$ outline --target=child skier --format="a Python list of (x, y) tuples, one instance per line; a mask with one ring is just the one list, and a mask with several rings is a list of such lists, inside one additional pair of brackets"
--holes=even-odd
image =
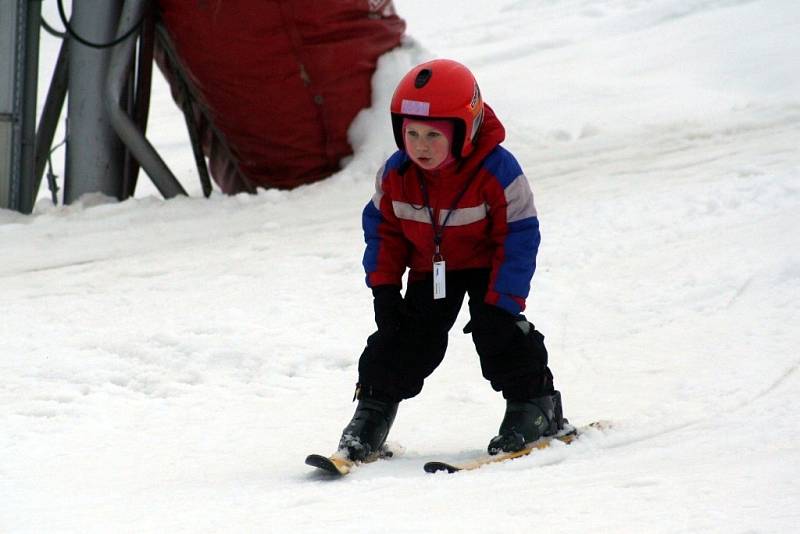
[[(537, 214), (528, 181), (512, 154), (500, 146), (506, 132), (490, 107), (484, 103), (472, 72), (455, 61), (440, 59), (418, 65), (402, 78), (391, 101), (391, 119), (398, 149), (378, 173), (375, 194), (362, 213), (366, 247), (363, 262), (368, 286), (373, 290), (376, 331), (369, 337), (359, 362), (356, 412), (340, 438), (339, 451), (352, 460), (362, 460), (381, 449), (396, 415), (399, 402), (419, 394), (425, 380), (443, 360), (449, 335), (465, 296), (469, 295), (470, 320), (463, 332), (472, 334), (484, 377), (506, 398), (506, 411), (497, 436), (489, 441), (489, 453), (515, 451), (543, 436), (551, 435), (563, 428), (560, 393), (555, 391), (542, 334), (522, 315), (535, 267), (540, 236)], [(401, 297), (402, 276), (409, 269), (406, 293)]]

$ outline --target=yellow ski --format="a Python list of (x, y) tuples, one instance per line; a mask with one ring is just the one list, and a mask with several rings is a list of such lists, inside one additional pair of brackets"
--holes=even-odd
[(570, 425), (558, 434), (542, 438), (529, 444), (524, 448), (518, 451), (491, 455), (487, 454), (468, 461), (456, 463), (449, 463), (438, 461), (427, 462), (424, 466), (424, 470), (429, 473), (443, 472), (452, 473), (480, 468), (486, 465), (503, 462), (526, 456), (535, 451), (547, 448), (556, 440), (569, 445), (589, 429), (605, 430), (611, 426), (608, 422), (598, 421), (580, 428), (575, 428)]

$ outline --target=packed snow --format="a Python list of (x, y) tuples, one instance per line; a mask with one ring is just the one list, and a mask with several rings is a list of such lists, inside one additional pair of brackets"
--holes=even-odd
[[(288, 192), (202, 198), (182, 118), (161, 79), (156, 82), (150, 136), (192, 196), (164, 201), (143, 175), (136, 198), (120, 203), (92, 195), (70, 206), (53, 206), (45, 189), (31, 217), (0, 209), (0, 531), (12, 533), (197, 532), (794, 532), (800, 519), (800, 162), (800, 3), (793, 0), (395, 0), (398, 11), (408, 22), (408, 42), (382, 58), (374, 80), (374, 106), (358, 116), (350, 131), (355, 153), (338, 174), (323, 182)], [(545, 333), (566, 416), (576, 424), (609, 419), (614, 427), (509, 463), (453, 475), (423, 473), (425, 461), (467, 459), (482, 452), (502, 419), (504, 403), (483, 379), (462, 315), (452, 333), (448, 356), (418, 398), (403, 402), (389, 440), (398, 454), (335, 481), (303, 465), (307, 453), (331, 453), (351, 415), (358, 356), (373, 326), (371, 295), (362, 282), (360, 211), (372, 193), (375, 172), (393, 148), (387, 109), (393, 86), (412, 65), (435, 56), (454, 58), (473, 68), (486, 98), (508, 129), (507, 147), (517, 155), (534, 189), (544, 237), (526, 315)], [(60, 42), (43, 35), (41, 95)], [(45, 16), (56, 26), (55, 2), (45, 2)], [(55, 151), (54, 168), (61, 175), (63, 151)]]

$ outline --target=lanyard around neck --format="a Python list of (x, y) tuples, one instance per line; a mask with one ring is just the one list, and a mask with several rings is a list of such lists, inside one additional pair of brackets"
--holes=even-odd
[(441, 226), (438, 226), (436, 220), (430, 200), (428, 190), (421, 172), (417, 169), (417, 177), (423, 196), (424, 204), (428, 211), (433, 229), (434, 255), (434, 261), (440, 261), (442, 258), (440, 251), (440, 247), (443, 239), (443, 233), (449, 219), (469, 187), (474, 177), (473, 175), (467, 180), (462, 188), (455, 198)]

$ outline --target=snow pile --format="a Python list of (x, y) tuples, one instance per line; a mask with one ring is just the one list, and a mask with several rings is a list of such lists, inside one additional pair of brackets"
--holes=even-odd
[(372, 107), (361, 111), (349, 129), (349, 141), (354, 150), (354, 155), (340, 176), (344, 177), (357, 177), (360, 181), (362, 172), (374, 176), (383, 161), (396, 150), (390, 122), (387, 118), (387, 113), (395, 87), (402, 77), (413, 67), (418, 64), (433, 58), (432, 54), (411, 38), (406, 38), (400, 48), (386, 54), (379, 59), (376, 73), (373, 77), (372, 86)]
[[(357, 155), (331, 180), (293, 191), (200, 199), (181, 118), (162, 83), (154, 94), (152, 138), (194, 197), (163, 202), (143, 182), (139, 198), (118, 204), (91, 197), (71, 207), (52, 207), (42, 198), (31, 218), (0, 210), (0, 289), (4, 312), (0, 327), (0, 532), (494, 532), (522, 529), (561, 532), (790, 532), (800, 518), (800, 430), (796, 414), (800, 412), (800, 252), (800, 73), (800, 4), (789, 0), (571, 0), (563, 1), (396, 0), (414, 40), (383, 58), (374, 82), (376, 106), (360, 115), (350, 131)], [(425, 460), (466, 458), (480, 452), (498, 427), (504, 404), (483, 380), (461, 316), (453, 331), (448, 357), (418, 398), (402, 404), (390, 439), (406, 449), (397, 458), (358, 469), (336, 483), (309, 471), (302, 462), (308, 452), (330, 453), (351, 414), (358, 355), (372, 327), (370, 295), (362, 283), (360, 213), (371, 194), (376, 169), (393, 147), (386, 107), (397, 79), (412, 65), (433, 56), (456, 58), (473, 67), (486, 98), (509, 129), (508, 142), (533, 184), (544, 237), (528, 315), (545, 334), (567, 415), (576, 424), (611, 418), (615, 430), (470, 474), (431, 476), (421, 470)], [(52, 56), (59, 43), (45, 37), (43, 51)]]

